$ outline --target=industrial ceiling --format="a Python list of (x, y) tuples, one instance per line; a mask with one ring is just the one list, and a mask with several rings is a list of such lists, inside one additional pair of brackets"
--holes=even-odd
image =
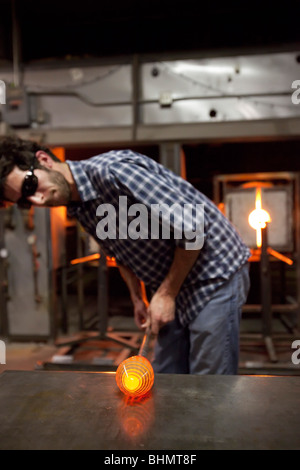
[(300, 43), (299, 20), (300, 2), (280, 3), (255, 1), (230, 3), (226, 2), (202, 2), (198, 0), (187, 0), (181, 3), (168, 0), (115, 0), (105, 1), (86, 0), (82, 2), (55, 0), (0, 0), (0, 65), (11, 62), (13, 57), (12, 36), (12, 11), (14, 6), (19, 32), (21, 48), (21, 62), (26, 64), (38, 61), (72, 58), (96, 58), (134, 54), (176, 53), (181, 52), (185, 54), (194, 51), (213, 54), (228, 50), (258, 50), (262, 51), (298, 48)]

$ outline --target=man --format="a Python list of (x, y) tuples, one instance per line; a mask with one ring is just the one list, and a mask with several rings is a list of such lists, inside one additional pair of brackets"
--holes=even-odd
[[(239, 345), (239, 325), (242, 305), (245, 303), (249, 287), (248, 259), (250, 252), (230, 223), (210, 200), (190, 184), (151, 159), (130, 150), (111, 151), (86, 160), (61, 162), (47, 149), (35, 143), (14, 138), (0, 139), (0, 199), (26, 208), (31, 204), (38, 207), (67, 205), (69, 215), (78, 219), (81, 224), (99, 243), (106, 255), (115, 257), (121, 273), (128, 286), (133, 304), (136, 323), (140, 327), (150, 326), (157, 339), (155, 346), (153, 367), (156, 372), (166, 373), (217, 374), (236, 374), (238, 369)], [(143, 301), (141, 280), (153, 294), (147, 307)], [(140, 211), (140, 217), (134, 217)]]

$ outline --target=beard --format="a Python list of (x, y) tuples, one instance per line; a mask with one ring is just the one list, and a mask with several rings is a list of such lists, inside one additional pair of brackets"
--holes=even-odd
[(64, 205), (68, 205), (71, 200), (71, 189), (69, 184), (65, 178), (59, 171), (53, 170), (45, 169), (48, 174), (50, 183), (51, 183), (56, 187), (51, 192), (50, 196), (48, 198), (45, 202), (45, 205), (52, 207)]

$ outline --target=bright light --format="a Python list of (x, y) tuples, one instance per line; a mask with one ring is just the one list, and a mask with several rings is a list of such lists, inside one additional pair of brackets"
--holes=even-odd
[(270, 222), (270, 217), (267, 211), (266, 211), (262, 209), (255, 209), (250, 214), (248, 219), (250, 226), (256, 230), (260, 228), (265, 228), (267, 222)]
[(124, 377), (123, 382), (126, 389), (131, 392), (135, 392), (139, 388), (140, 384), (139, 376), (138, 378), (136, 375), (131, 374), (129, 375)]
[[(210, 60), (204, 60), (200, 62), (190, 61), (178, 61), (172, 62), (172, 65), (171, 65), (173, 72), (180, 74), (192, 74), (202, 76), (203, 74), (220, 75), (229, 74), (233, 74), (235, 70), (234, 64), (229, 61), (222, 61), (218, 60), (214, 61)], [(170, 62), (167, 62), (167, 65), (170, 66)]]
[(271, 222), (271, 219), (269, 213), (263, 209), (262, 210), (261, 188), (256, 188), (256, 195), (255, 208), (250, 214), (248, 218), (249, 225), (256, 230), (256, 241), (257, 247), (261, 247), (262, 243), (261, 233), (261, 229), (265, 228), (267, 223)]

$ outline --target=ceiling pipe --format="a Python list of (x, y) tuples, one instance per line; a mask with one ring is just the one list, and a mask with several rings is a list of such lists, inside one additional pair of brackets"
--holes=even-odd
[(19, 87), (21, 83), (20, 62), (20, 33), (16, 10), (16, 0), (11, 0), (12, 10), (12, 36), (13, 70), (13, 82), (15, 87)]

